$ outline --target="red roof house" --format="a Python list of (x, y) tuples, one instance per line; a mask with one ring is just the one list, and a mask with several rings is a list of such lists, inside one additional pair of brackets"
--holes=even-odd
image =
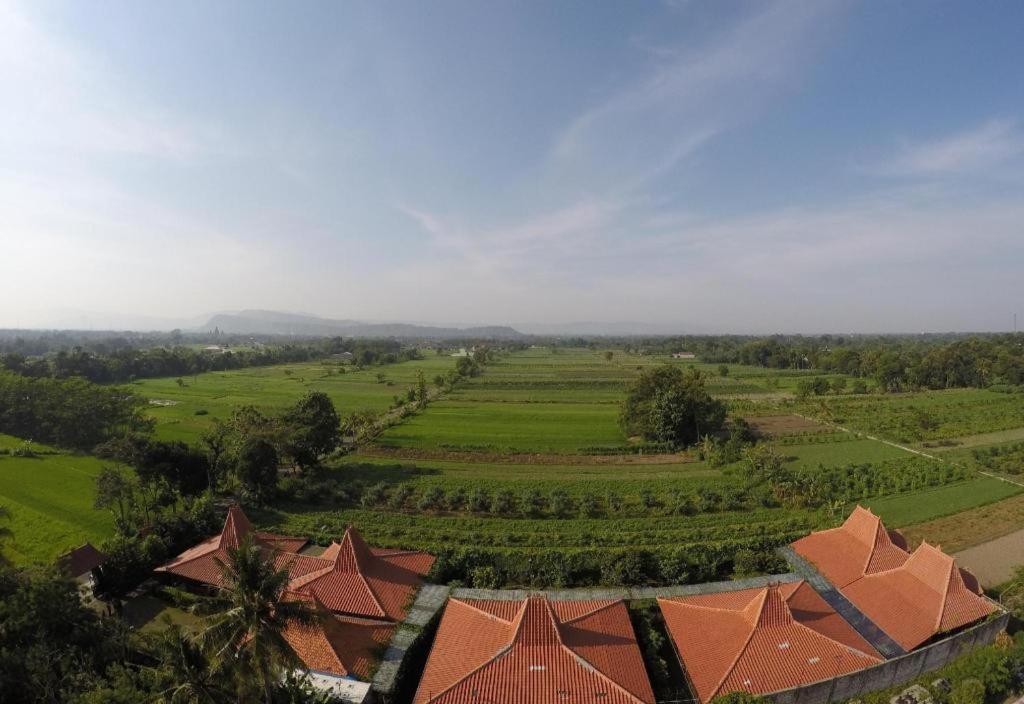
[(795, 551), (813, 564), (835, 586), (840, 589), (867, 574), (872, 574), (902, 565), (909, 557), (906, 541), (900, 533), (886, 530), (880, 518), (867, 509), (858, 505), (844, 523), (839, 528), (815, 532), (793, 543)]
[(668, 630), (697, 697), (703, 703), (728, 692), (743, 691), (761, 695), (810, 684), (859, 670), (881, 662), (881, 656), (804, 581), (732, 592), (658, 599)]
[(953, 558), (935, 547), (923, 542), (900, 567), (867, 575), (845, 587), (841, 592), (890, 637), (908, 651), (917, 647), (935, 636), (973, 623), (996, 611), (997, 607), (983, 596), (977, 581), (970, 573), (957, 567)]
[(349, 527), (340, 543), (334, 542), (318, 557), (322, 566), (294, 579), (289, 586), (291, 590), (314, 596), (334, 613), (394, 621), (402, 621), (423, 578), (431, 567), (435, 558), (423, 552), (390, 550), (369, 548), (354, 527)]
[(497, 702), (504, 704), (561, 704), (601, 702), (605, 704), (654, 704), (654, 697), (624, 602), (620, 600), (584, 601), (551, 601), (535, 595), (521, 601), (449, 600), (413, 704), (447, 704)]
[(898, 532), (886, 530), (880, 519), (868, 510), (858, 506), (840, 528), (813, 533), (793, 543), (794, 550), (810, 562), (827, 578), (863, 613), (905, 650), (912, 650), (935, 636), (973, 623), (995, 611), (997, 607), (983, 596), (979, 583), (968, 571), (957, 567), (954, 560), (936, 547), (923, 543), (912, 553), (907, 552), (905, 540)]
[(159, 567), (154, 571), (172, 574), (192, 581), (215, 586), (222, 586), (222, 564), (227, 560), (227, 548), (232, 547), (237, 548), (248, 535), (252, 540), (267, 551), (277, 551), (276, 561), (279, 567), (288, 566), (290, 575), (296, 577), (317, 569), (322, 569), (324, 565), (315, 559), (295, 553), (309, 542), (305, 539), (255, 531), (240, 507), (232, 506), (228, 511), (224, 526), (220, 534), (212, 537), (187, 550), (173, 560)]
[(364, 680), (369, 678), (378, 650), (388, 646), (396, 625), (389, 623), (334, 615), (313, 597), (291, 592), (285, 598), (307, 601), (317, 613), (318, 617), (314, 624), (289, 623), (283, 634), (288, 643), (307, 670), (336, 677), (357, 677)]

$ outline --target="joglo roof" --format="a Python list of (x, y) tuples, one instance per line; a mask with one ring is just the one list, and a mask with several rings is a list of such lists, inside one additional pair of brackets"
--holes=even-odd
[(859, 505), (840, 527), (811, 534), (793, 544), (794, 550), (809, 561), (863, 613), (905, 650), (912, 650), (939, 634), (957, 629), (978, 621), (998, 608), (983, 596), (979, 583), (968, 571), (957, 567), (953, 558), (925, 541), (911, 554), (902, 535), (886, 530), (880, 518)]
[(413, 703), (418, 704), (446, 704), (496, 702), (503, 704), (563, 704), (599, 702), (606, 704), (653, 704), (654, 696), (623, 600), (551, 601), (538, 595), (517, 601), (449, 599)]
[(302, 555), (295, 552), (306, 544), (308, 540), (255, 531), (239, 506), (231, 506), (221, 533), (205, 540), (156, 570), (213, 586), (223, 586), (222, 568), (229, 547), (237, 547), (248, 535), (273, 558), (279, 568), (287, 568), (290, 576), (289, 590), (315, 597), (330, 611), (348, 616), (394, 621), (402, 621), (421, 580), (433, 564), (434, 557), (421, 552), (369, 548), (354, 528), (349, 527), (340, 543), (335, 542), (319, 556)]
[(735, 691), (744, 691), (760, 695), (809, 684), (859, 670), (881, 662), (881, 656), (804, 581), (731, 592), (658, 599), (670, 635), (700, 702), (707, 702), (717, 696)]

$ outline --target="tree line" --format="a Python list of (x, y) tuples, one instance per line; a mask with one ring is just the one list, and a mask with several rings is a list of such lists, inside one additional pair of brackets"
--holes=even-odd
[(421, 358), (418, 349), (404, 346), (396, 340), (354, 340), (337, 337), (301, 344), (225, 346), (211, 352), (181, 345), (146, 347), (123, 346), (112, 349), (77, 345), (33, 356), (12, 350), (0, 353), (0, 369), (35, 378), (81, 378), (100, 384), (121, 383), (146, 378), (194, 376), (201, 373), (326, 359), (346, 352), (345, 361), (362, 366), (389, 364)]

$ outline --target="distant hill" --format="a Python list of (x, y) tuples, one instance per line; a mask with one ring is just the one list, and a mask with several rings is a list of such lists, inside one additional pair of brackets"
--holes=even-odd
[(267, 334), (309, 336), (333, 336), (379, 338), (471, 338), (510, 339), (524, 337), (522, 333), (508, 326), (490, 326), (459, 328), (438, 327), (401, 323), (371, 323), (352, 320), (336, 320), (310, 315), (258, 310), (247, 310), (236, 313), (224, 313), (213, 315), (203, 328), (209, 330), (216, 328), (225, 333), (238, 334)]

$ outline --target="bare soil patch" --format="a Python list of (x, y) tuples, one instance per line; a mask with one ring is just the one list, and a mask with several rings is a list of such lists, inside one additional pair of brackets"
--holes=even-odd
[(477, 462), (489, 464), (580, 465), (647, 465), (687, 463), (696, 461), (692, 455), (684, 453), (658, 454), (585, 455), (571, 454), (498, 453), (404, 448), (370, 447), (362, 447), (359, 454), (376, 457), (417, 460), (442, 460), (466, 462)]
[(984, 587), (994, 587), (1010, 580), (1014, 575), (1015, 569), (1024, 563), (1024, 528), (982, 544), (964, 550), (955, 554), (958, 563), (972, 572), (979, 580)]
[(750, 416), (745, 419), (755, 432), (763, 436), (781, 436), (825, 432), (832, 432), (833, 429), (809, 419), (794, 415), (778, 415), (776, 416)]
[(945, 517), (907, 527), (901, 530), (912, 549), (925, 539), (931, 544), (940, 544), (946, 552), (959, 552), (973, 546), (980, 545), (1021, 530), (1024, 525), (1024, 494), (1020, 494), (1004, 500)]

